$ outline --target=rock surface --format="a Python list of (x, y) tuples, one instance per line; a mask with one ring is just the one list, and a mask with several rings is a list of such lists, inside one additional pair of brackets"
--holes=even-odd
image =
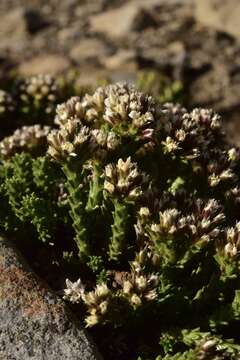
[(23, 62), (19, 65), (18, 70), (19, 74), (23, 76), (30, 76), (39, 74), (49, 74), (49, 73), (53, 75), (61, 74), (69, 68), (71, 64), (70, 60), (64, 56), (59, 54), (45, 54), (38, 56), (37, 56)]
[(225, 1), (219, 0), (196, 0), (196, 16), (198, 21), (206, 25), (213, 27), (217, 29), (231, 34), (236, 37), (240, 38), (240, 24), (239, 20), (240, 16), (240, 4), (239, 0), (229, 0)]
[(26, 29), (26, 23), (23, 9), (17, 6), (14, 10), (6, 12), (4, 17), (1, 19), (0, 26), (0, 31), (2, 38), (11, 36), (10, 37), (14, 36), (14, 37), (18, 38), (22, 37), (25, 33)]
[(120, 49), (118, 52), (104, 60), (103, 63), (108, 70), (115, 70), (123, 68), (126, 70), (129, 69), (127, 70), (137, 71), (137, 67), (136, 54), (134, 50), (128, 50)]
[(82, 40), (70, 51), (70, 56), (76, 63), (80, 64), (85, 63), (89, 64), (90, 63), (97, 65), (97, 64), (101, 64), (103, 60), (107, 55), (111, 55), (112, 51), (110, 47), (102, 41), (98, 39), (91, 38), (87, 38)]
[(103, 33), (109, 37), (118, 38), (124, 37), (128, 36), (131, 31), (139, 31), (152, 26), (156, 25), (153, 13), (150, 12), (154, 7), (160, 1), (152, 0), (147, 1), (139, 0), (137, 1), (131, 1), (127, 3), (121, 7), (116, 9), (110, 10), (101, 14), (95, 15), (90, 18), (90, 24), (92, 31), (97, 32)]
[(34, 360), (54, 360), (58, 359), (75, 360), (100, 360), (101, 358), (91, 340), (86, 333), (75, 320), (61, 300), (54, 295), (41, 280), (37, 278), (24, 262), (22, 258), (7, 240), (0, 239), (0, 351), (0, 359), (9, 360), (26, 360), (30, 359)]

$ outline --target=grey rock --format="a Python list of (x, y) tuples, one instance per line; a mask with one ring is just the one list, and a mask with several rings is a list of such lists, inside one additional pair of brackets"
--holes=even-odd
[(140, 0), (135, 1), (131, 1), (118, 8), (101, 13), (90, 17), (90, 26), (92, 31), (104, 33), (107, 36), (111, 38), (120, 38), (128, 36), (131, 31), (137, 31), (145, 29), (152, 26), (156, 25), (152, 11), (156, 5), (157, 5), (162, 1), (156, 0), (150, 0), (146, 1)]
[(21, 75), (26, 76), (36, 75), (40, 73), (43, 74), (48, 74), (55, 75), (60, 74), (67, 70), (71, 66), (71, 62), (69, 59), (62, 55), (58, 54), (41, 54), (43, 55), (36, 56), (28, 60), (22, 62), (18, 68), (18, 71)]
[(57, 35), (58, 39), (58, 44), (61, 46), (69, 48), (73, 43), (75, 47), (75, 44), (79, 42), (79, 34), (83, 32), (83, 26), (81, 22), (77, 21), (76, 21), (69, 25), (69, 26), (59, 30), (58, 34)]
[(25, 36), (26, 32), (26, 24), (24, 16), (24, 10), (20, 7), (16, 7), (16, 8), (5, 13), (5, 15), (1, 17), (0, 28), (0, 32), (1, 36), (4, 40), (5, 36), (8, 40), (12, 38), (16, 39), (17, 38), (19, 39)]
[(78, 323), (62, 301), (56, 297), (54, 293), (35, 275), (24, 261), (20, 254), (16, 251), (10, 242), (1, 238), (0, 243), (0, 338), (0, 359), (9, 360), (54, 360), (58, 359), (75, 360), (98, 360), (102, 359), (98, 353), (93, 343), (85, 331)]
[(239, 0), (229, 0), (225, 1), (219, 0), (195, 0), (196, 6), (196, 17), (198, 21), (205, 25), (210, 26), (219, 30), (225, 32), (229, 33), (239, 38), (240, 38), (240, 24), (239, 20), (240, 16), (240, 4)]
[(72, 48), (70, 52), (70, 56), (75, 62), (80, 64), (83, 63), (91, 63), (100, 64), (106, 56), (112, 54), (112, 49), (105, 43), (101, 40), (94, 38), (86, 38), (81, 40), (80, 40), (78, 44)]
[(239, 105), (240, 77), (240, 64), (239, 60), (240, 44), (231, 37), (210, 29), (205, 29), (198, 38), (193, 34), (188, 37), (187, 41), (188, 55), (188, 59), (185, 76), (189, 87), (189, 107), (198, 106), (211, 107), (218, 112), (224, 113), (224, 119), (230, 119), (229, 114), (236, 109)]
[(106, 68), (110, 70), (122, 69), (135, 71), (137, 70), (136, 53), (133, 49), (120, 49), (117, 53), (104, 59), (103, 63)]

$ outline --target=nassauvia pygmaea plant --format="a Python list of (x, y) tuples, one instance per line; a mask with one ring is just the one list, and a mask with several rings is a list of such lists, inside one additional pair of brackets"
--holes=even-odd
[(57, 82), (54, 78), (47, 74), (39, 74), (28, 78), (17, 81), (14, 93), (20, 111), (24, 114), (26, 123), (31, 123), (37, 119), (41, 123), (45, 122), (50, 121), (51, 117), (54, 113), (57, 102), (61, 99), (61, 90)]
[[(154, 328), (181, 318), (184, 311), (189, 322), (204, 328), (211, 320), (217, 330), (221, 321), (216, 318), (216, 308), (209, 305), (215, 302), (224, 307), (230, 286), (234, 295), (238, 280), (233, 280), (239, 250), (238, 227), (228, 229), (228, 224), (236, 222), (238, 205), (233, 193), (237, 193), (239, 161), (239, 149), (228, 147), (222, 130), (220, 117), (211, 110), (196, 109), (189, 113), (182, 107), (170, 104), (160, 105), (150, 97), (138, 92), (132, 87), (117, 84), (106, 88), (100, 88), (91, 96), (87, 95), (84, 99), (73, 98), (58, 107), (56, 121), (60, 128), (49, 135), (49, 154), (62, 164), (68, 182), (69, 200), (79, 251), (80, 259), (93, 266), (98, 284), (95, 290), (88, 291), (85, 286), (76, 287), (68, 282), (65, 298), (74, 296), (73, 302), (83, 302), (88, 310), (87, 325), (112, 322), (121, 327), (119, 315), (123, 307), (130, 318), (145, 309), (155, 314)], [(193, 341), (193, 347), (186, 356), (197, 356), (202, 359), (204, 352), (208, 352), (207, 345), (198, 345)], [(235, 356), (239, 347), (229, 350), (226, 344), (225, 350), (211, 350), (214, 354)], [(193, 314), (205, 310), (204, 320), (199, 318), (196, 323), (190, 319)], [(173, 351), (184, 340), (175, 338), (173, 348), (164, 352)], [(97, 257), (101, 259), (99, 267), (94, 267), (92, 260)], [(99, 237), (95, 234), (100, 224)], [(190, 337), (195, 335), (189, 327)], [(176, 300), (171, 305), (171, 298)]]
[(43, 155), (46, 151), (47, 143), (47, 136), (51, 129), (49, 126), (42, 126), (37, 124), (30, 126), (24, 126), (14, 131), (12, 135), (3, 139), (0, 143), (0, 154), (1, 158), (7, 159), (20, 152), (28, 152), (34, 154), (35, 151), (39, 156), (42, 152)]
[[(143, 183), (147, 183), (147, 178), (131, 159), (130, 155), (141, 150), (145, 153), (144, 144), (150, 141), (152, 132), (153, 116), (151, 111), (153, 99), (125, 86), (115, 85), (105, 89), (99, 88), (92, 96), (86, 95), (82, 101), (76, 97), (57, 107), (56, 123), (59, 124), (59, 130), (55, 130), (48, 136), (49, 146), (48, 154), (61, 163), (63, 170), (66, 175), (69, 192), (69, 199), (71, 206), (71, 212), (76, 233), (76, 238), (79, 248), (80, 256), (85, 257), (90, 255), (90, 242), (88, 238), (87, 221), (88, 216), (99, 217), (107, 205), (112, 209), (113, 215), (109, 248), (110, 258), (117, 259), (122, 252), (129, 223), (131, 205), (142, 195)], [(116, 166), (110, 162), (119, 155)], [(125, 154), (125, 146), (128, 142), (129, 153)], [(126, 160), (121, 159), (123, 155), (128, 156)]]
[[(6, 209), (4, 217), (4, 229), (19, 229), (21, 223), (32, 225), (40, 240), (57, 248), (59, 263), (64, 258), (79, 274), (67, 280), (63, 298), (73, 303), (85, 318), (86, 325), (101, 337), (101, 332), (108, 341), (108, 358), (114, 358), (109, 345), (120, 351), (119, 358), (164, 359), (236, 359), (240, 352), (239, 331), (240, 327), (239, 266), (240, 242), (240, 190), (239, 186), (240, 156), (239, 148), (228, 146), (221, 124), (221, 118), (211, 110), (195, 109), (189, 112), (181, 106), (169, 103), (163, 104), (125, 84), (117, 84), (99, 88), (91, 95), (75, 96), (56, 107), (55, 126), (47, 136), (48, 142), (47, 155), (39, 158), (25, 153), (3, 157), (3, 165), (0, 174), (3, 185), (1, 189), (2, 202)], [(64, 236), (55, 230), (59, 224), (64, 231)], [(32, 152), (26, 147), (25, 152)]]

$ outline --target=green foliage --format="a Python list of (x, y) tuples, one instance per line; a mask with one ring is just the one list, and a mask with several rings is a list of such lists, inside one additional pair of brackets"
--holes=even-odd
[[(14, 234), (17, 230), (21, 231), (21, 226), (28, 224), (35, 229), (39, 239), (44, 242), (49, 242), (54, 241), (54, 234), (60, 213), (58, 209), (57, 197), (58, 189), (58, 185), (61, 179), (54, 163), (52, 163), (46, 158), (40, 157), (34, 160), (29, 153), (21, 153), (14, 156), (11, 161), (4, 162), (1, 169), (2, 173), (1, 198), (5, 205), (2, 210), (2, 229), (7, 229)], [(17, 221), (18, 227), (15, 226)]]
[(136, 84), (137, 88), (141, 91), (151, 94), (155, 97), (162, 103), (171, 102), (178, 103), (183, 103), (184, 99), (184, 91), (183, 84), (178, 81), (171, 82), (167, 77), (162, 74), (155, 71), (140, 71), (138, 74)]
[(123, 252), (125, 243), (127, 236), (127, 231), (129, 223), (129, 220), (130, 216), (128, 207), (125, 204), (115, 200), (114, 204), (113, 217), (113, 223), (111, 226), (112, 231), (112, 235), (110, 240), (109, 251), (109, 258), (113, 260), (114, 260), (118, 259), (122, 252)]
[(50, 205), (42, 199), (37, 197), (33, 192), (32, 194), (24, 196), (21, 200), (21, 207), (18, 215), (20, 220), (24, 222), (30, 222), (35, 227), (38, 234), (40, 240), (44, 242), (51, 239), (50, 229), (52, 224), (51, 224), (54, 220), (54, 216), (52, 213)]
[(76, 233), (75, 239), (79, 252), (79, 256), (84, 262), (90, 253), (90, 245), (87, 241), (87, 231), (85, 223), (87, 219), (87, 215), (84, 209), (86, 205), (84, 201), (84, 194), (82, 186), (82, 180), (83, 174), (72, 169), (72, 167), (66, 164), (63, 169), (65, 175), (67, 179), (66, 186), (69, 194), (68, 199), (69, 204), (70, 208), (70, 214), (73, 220), (73, 226)]

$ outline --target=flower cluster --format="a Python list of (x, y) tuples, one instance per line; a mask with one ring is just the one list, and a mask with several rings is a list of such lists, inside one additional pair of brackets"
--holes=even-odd
[(79, 303), (82, 298), (84, 294), (85, 290), (85, 288), (81, 281), (81, 279), (79, 279), (75, 282), (72, 282), (68, 279), (66, 279), (66, 287), (64, 291), (64, 299), (65, 299), (73, 303)]
[(5, 120), (1, 122), (1, 126), (0, 139), (10, 135), (17, 129), (23, 126), (38, 124), (52, 126), (54, 123), (54, 114), (56, 105), (60, 103), (73, 94), (73, 86), (70, 86), (67, 82), (67, 78), (65, 81), (59, 77), (54, 78), (47, 74), (43, 74), (24, 78), (16, 77), (13, 82), (11, 78), (6, 84), (7, 89), (0, 89), (0, 117)]
[(165, 153), (174, 155), (181, 158), (182, 160), (190, 163), (194, 171), (205, 175), (211, 188), (226, 182), (235, 183), (237, 179), (234, 170), (239, 157), (239, 150), (235, 148), (230, 148), (226, 143), (223, 130), (221, 124), (221, 120), (220, 116), (211, 110), (203, 109), (194, 109), (190, 114), (183, 108), (170, 104), (166, 104), (162, 110), (163, 118), (163, 129), (164, 137), (162, 141)]
[(48, 139), (49, 147), (48, 152), (51, 157), (58, 161), (61, 161), (70, 157), (75, 157), (80, 156), (86, 152), (91, 149), (90, 134), (89, 129), (85, 126), (81, 126), (81, 123), (76, 119), (72, 120), (68, 120), (64, 126), (58, 131), (54, 130), (49, 134)]
[(117, 150), (118, 146), (121, 144), (119, 136), (114, 132), (110, 131), (107, 133), (104, 131), (100, 129), (95, 129), (93, 130), (92, 131), (92, 138), (94, 143), (96, 144), (96, 148), (95, 157), (103, 160), (103, 159), (107, 158), (108, 154), (109, 153)]
[(116, 276), (116, 282), (121, 286), (122, 290), (123, 296), (125, 296), (133, 307), (137, 307), (147, 302), (155, 300), (157, 297), (157, 287), (159, 283), (159, 278), (157, 274), (150, 273), (146, 272), (146, 262), (150, 259), (147, 259), (148, 254), (147, 249), (143, 249), (136, 255), (135, 259), (131, 264), (131, 272), (126, 274), (119, 279)]
[[(143, 238), (145, 242), (147, 237), (151, 239), (151, 240), (159, 243), (161, 239), (172, 238), (176, 236), (191, 238), (192, 244), (196, 242), (208, 242), (217, 238), (220, 234), (225, 217), (222, 207), (216, 200), (211, 199), (206, 203), (200, 199), (192, 199), (190, 202), (188, 198), (189, 204), (183, 211), (174, 207), (176, 204), (167, 203), (172, 208), (163, 209), (168, 205), (164, 202), (158, 202), (157, 207), (160, 211), (156, 209), (152, 211), (147, 207), (140, 208), (138, 215), (138, 219), (135, 228), (137, 235), (139, 239)], [(153, 221), (153, 220), (157, 213), (158, 215), (157, 222)]]
[(60, 96), (60, 90), (56, 80), (49, 75), (44, 75), (40, 74), (40, 75), (33, 76), (18, 82), (15, 92), (21, 108), (24, 113), (31, 114), (35, 116), (40, 112), (47, 114), (54, 114), (56, 104)]
[(64, 126), (67, 121), (73, 119), (82, 119), (85, 114), (83, 107), (81, 103), (80, 97), (76, 96), (71, 98), (65, 103), (57, 105), (56, 110), (56, 115), (54, 121), (57, 125), (62, 126)]
[(237, 222), (235, 226), (236, 227), (231, 227), (226, 229), (225, 234), (225, 238), (224, 251), (225, 255), (231, 258), (235, 258), (239, 255), (240, 249), (240, 222)]
[(15, 109), (15, 104), (13, 99), (11, 95), (7, 92), (3, 90), (0, 90), (0, 115), (4, 115), (10, 112), (10, 113), (14, 111)]
[(227, 350), (226, 346), (223, 345), (219, 339), (209, 338), (211, 339), (206, 339), (202, 341), (198, 345), (195, 350), (195, 355), (197, 360), (205, 360), (212, 359), (225, 360), (229, 360), (233, 359), (231, 352)]
[(86, 291), (85, 288), (80, 279), (75, 282), (72, 282), (67, 278), (66, 283), (67, 288), (64, 291), (64, 298), (74, 303), (80, 303), (82, 300), (87, 307), (89, 315), (86, 318), (86, 324), (90, 327), (95, 325), (98, 323), (103, 321), (104, 316), (107, 312), (111, 302), (112, 294), (110, 290), (107, 285), (103, 283), (96, 286), (95, 290), (91, 291)]
[(114, 307), (116, 303), (120, 304), (125, 299), (131, 307), (135, 308), (139, 307), (145, 303), (153, 301), (157, 298), (157, 288), (159, 281), (158, 275), (154, 274), (147, 274), (145, 267), (147, 261), (152, 262), (151, 252), (150, 254), (146, 247), (136, 255), (135, 259), (131, 264), (131, 271), (129, 272), (109, 271), (108, 274), (111, 279), (109, 286), (105, 283), (97, 284), (96, 288), (88, 292), (80, 279), (75, 282), (71, 282), (68, 278), (66, 281), (66, 288), (64, 291), (64, 298), (73, 303), (79, 303), (83, 302), (87, 308), (88, 315), (85, 320), (88, 327), (90, 327), (102, 322), (102, 323), (111, 321), (109, 317), (109, 313), (114, 312)]
[(139, 92), (125, 84), (117, 84), (115, 85), (110, 85), (105, 88), (98, 88), (93, 95), (85, 95), (82, 100), (78, 97), (72, 97), (67, 102), (57, 106), (55, 121), (56, 124), (63, 126), (70, 119), (78, 119), (85, 125), (91, 125), (91, 127), (104, 130), (107, 125), (121, 136), (131, 136), (139, 134), (140, 137), (146, 138), (151, 136), (154, 124), (154, 118), (158, 109), (154, 104), (154, 99)]
[[(164, 126), (167, 136), (166, 142), (163, 143), (167, 152), (185, 152), (188, 157), (196, 157), (200, 155), (201, 151), (207, 150), (210, 146), (215, 144), (218, 139), (222, 134), (222, 129), (220, 125), (220, 117), (211, 110), (201, 109), (195, 109), (189, 114), (185, 109), (178, 106), (174, 106), (168, 103), (162, 111), (165, 118)], [(172, 150), (169, 144), (172, 144)], [(172, 121), (168, 121), (171, 117)]]
[(115, 167), (113, 164), (108, 164), (105, 168), (105, 176), (104, 189), (111, 195), (122, 197), (125, 199), (133, 200), (138, 198), (142, 193), (141, 184), (148, 179), (138, 171), (136, 163), (132, 163), (129, 156), (126, 161), (119, 159)]
[(10, 136), (3, 139), (0, 143), (0, 154), (2, 158), (7, 159), (11, 158), (15, 154), (19, 152), (25, 152), (23, 151), (33, 153), (33, 155), (36, 150), (38, 155), (46, 151), (47, 141), (47, 137), (50, 132), (50, 127), (48, 126), (32, 125), (34, 126), (23, 126), (22, 128), (18, 129)]
[(105, 100), (105, 109), (103, 116), (106, 122), (113, 126), (117, 124), (123, 130), (126, 125), (126, 131), (136, 134), (138, 131), (138, 129), (143, 129), (143, 136), (148, 136), (151, 131), (151, 126), (154, 121), (154, 115), (156, 111), (154, 105), (152, 97), (143, 94), (138, 92), (133, 88), (129, 87), (125, 85), (126, 86), (113, 86), (109, 87), (108, 96)]
[(98, 284), (95, 289), (96, 290), (83, 294), (82, 298), (84, 302), (87, 306), (89, 314), (89, 316), (87, 316), (86, 321), (87, 326), (92, 326), (102, 321), (108, 310), (111, 300), (112, 294), (110, 290), (107, 286), (107, 285), (103, 283), (104, 284)]

